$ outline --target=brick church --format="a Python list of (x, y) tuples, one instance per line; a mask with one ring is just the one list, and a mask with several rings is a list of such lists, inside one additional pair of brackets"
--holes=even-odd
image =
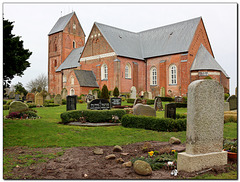
[(117, 87), (119, 88), (120, 93), (129, 93), (132, 86), (135, 86), (138, 94), (143, 91), (152, 92), (153, 97), (157, 95), (166, 96), (186, 96), (188, 86), (192, 81), (209, 77), (215, 79), (223, 85), (225, 93), (229, 93), (229, 76), (217, 62), (214, 57), (213, 51), (211, 47), (203, 21), (201, 17), (136, 33), (95, 22), (85, 43), (86, 36), (74, 11), (64, 16), (60, 17), (48, 35), (48, 42), (49, 46), (48, 51), (48, 91), (52, 94), (61, 94), (62, 89), (66, 88), (69, 95), (77, 95), (86, 94), (91, 90), (95, 88), (101, 89), (105, 83), (110, 91)]

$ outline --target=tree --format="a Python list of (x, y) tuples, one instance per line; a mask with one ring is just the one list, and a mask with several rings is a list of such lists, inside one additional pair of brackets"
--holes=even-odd
[(7, 89), (10, 85), (11, 81), (14, 77), (15, 76), (22, 76), (25, 69), (26, 71), (27, 67), (30, 67), (30, 63), (27, 61), (31, 55), (33, 53), (28, 50), (29, 49), (24, 49), (23, 46), (23, 41), (19, 39), (21, 38), (20, 36), (16, 36), (11, 33), (14, 26), (13, 27), (13, 22), (11, 22), (7, 20), (3, 20), (3, 87)]
[(26, 87), (28, 88), (28, 89), (31, 93), (36, 92), (34, 91), (41, 92), (43, 90), (47, 90), (48, 80), (47, 76), (42, 73), (43, 74), (41, 74), (36, 78), (28, 82)]
[(119, 91), (117, 87), (115, 87), (113, 92), (113, 96), (116, 97), (120, 96), (119, 95)]
[(16, 94), (24, 94), (24, 96), (26, 96), (28, 92), (23, 86), (24, 85), (20, 82), (19, 82), (15, 85), (14, 86)]
[(103, 99), (109, 99), (109, 95), (107, 86), (104, 84), (102, 88), (101, 97)]

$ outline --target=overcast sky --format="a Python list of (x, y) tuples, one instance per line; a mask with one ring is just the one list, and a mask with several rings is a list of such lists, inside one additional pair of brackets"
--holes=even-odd
[(3, 8), (4, 18), (14, 22), (13, 34), (21, 36), (24, 43), (24, 48), (30, 50), (32, 54), (29, 60), (32, 66), (26, 69), (22, 77), (15, 77), (12, 81), (12, 85), (21, 82), (25, 86), (31, 80), (35, 78), (42, 73), (47, 75), (48, 67), (48, 34), (54, 25), (60, 17), (75, 11), (82, 27), (86, 35), (86, 41), (94, 22), (98, 22), (134, 32), (137, 32), (166, 25), (194, 18), (202, 16), (207, 33), (216, 61), (220, 64), (230, 77), (230, 93), (234, 95), (237, 84), (237, 4), (231, 3), (226, 3), (222, 4), (218, 3), (203, 3), (199, 4), (193, 3), (180, 3), (176, 4), (172, 3), (168, 4), (164, 3), (123, 3), (119, 4), (95, 3), (62, 4), (58, 3), (52, 4), (43, 3), (39, 4), (33, 3), (17, 3), (4, 3)]

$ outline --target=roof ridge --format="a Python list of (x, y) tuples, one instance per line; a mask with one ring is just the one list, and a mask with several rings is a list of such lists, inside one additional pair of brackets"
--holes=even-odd
[(172, 26), (179, 24), (181, 24), (187, 22), (188, 22), (199, 19), (199, 21), (202, 17), (201, 16), (199, 17), (190, 19), (179, 22), (174, 23), (162, 26), (150, 29), (138, 32), (140, 34), (150, 31), (157, 30), (158, 29), (167, 27)]

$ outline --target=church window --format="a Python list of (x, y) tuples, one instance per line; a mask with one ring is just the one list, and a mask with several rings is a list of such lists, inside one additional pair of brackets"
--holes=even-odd
[(150, 70), (150, 85), (157, 85), (157, 71), (156, 67), (152, 67)]
[(71, 84), (74, 85), (74, 77), (71, 77)]
[(76, 24), (73, 24), (73, 30), (76, 30)]
[(128, 62), (127, 65), (125, 67), (125, 78), (126, 78), (130, 79), (131, 77), (131, 66)]
[(106, 64), (103, 64), (101, 68), (101, 79), (103, 80), (107, 80), (108, 78), (108, 68)]
[(76, 48), (76, 44), (74, 40), (73, 43), (73, 48)]
[(63, 83), (66, 83), (67, 81), (66, 75), (64, 75), (63, 78)]
[(177, 83), (177, 69), (176, 64), (175, 66), (174, 64), (170, 66), (169, 69), (169, 84), (174, 85), (178, 84)]

